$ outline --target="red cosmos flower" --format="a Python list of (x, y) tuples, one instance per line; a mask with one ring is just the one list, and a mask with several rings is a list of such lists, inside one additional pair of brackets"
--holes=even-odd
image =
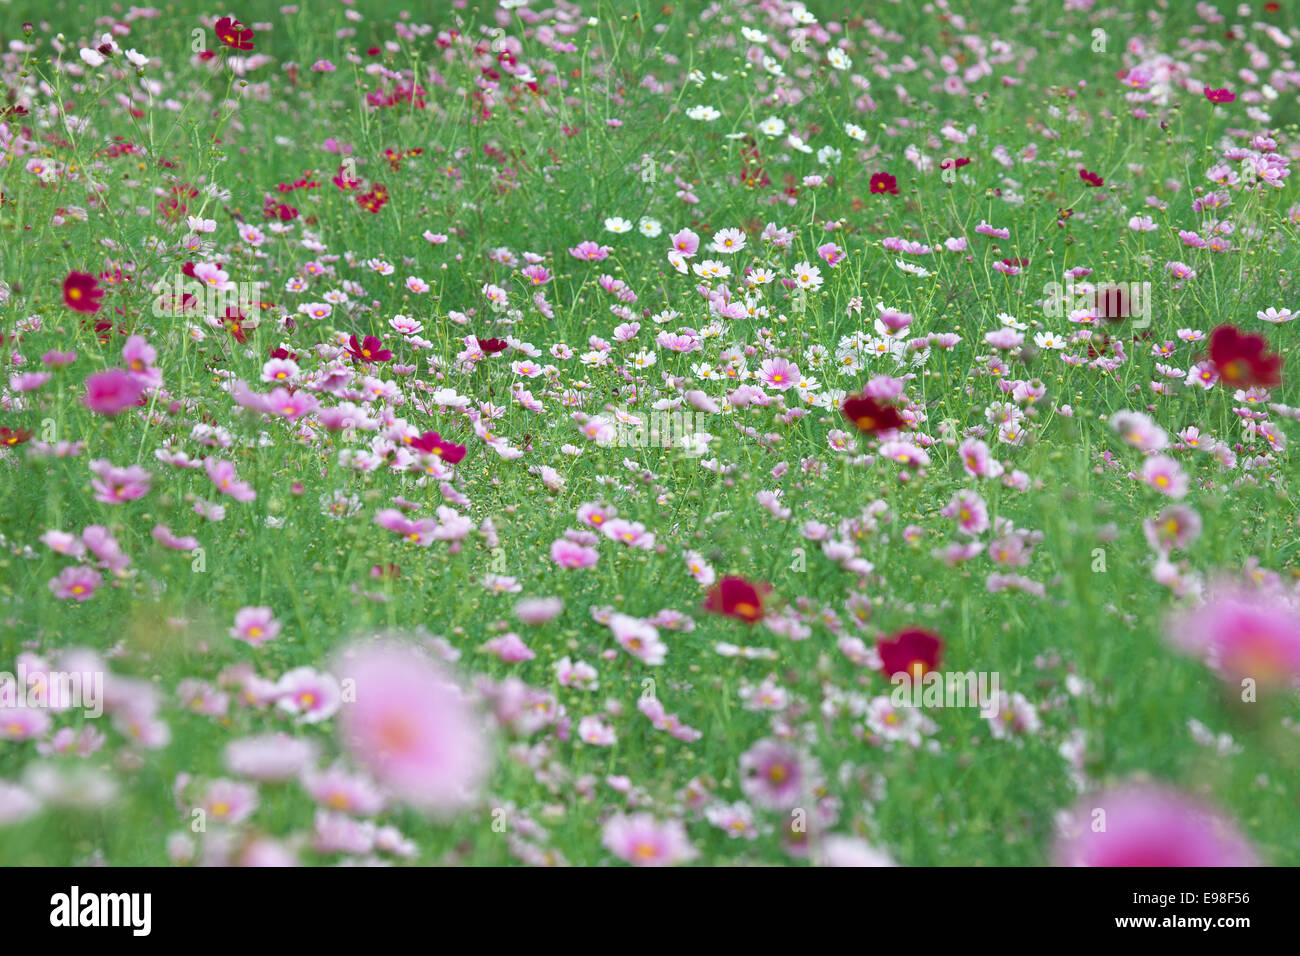
[(1241, 333), (1237, 328), (1231, 325), (1221, 325), (1212, 331), (1209, 344), (1209, 358), (1216, 368), (1221, 381), (1230, 386), (1243, 389), (1253, 387), (1273, 388), (1280, 384), (1282, 356), (1274, 354), (1266, 354), (1267, 342), (1263, 337)]
[(971, 162), (970, 158), (957, 158), (950, 160), (945, 160), (941, 161), (940, 166), (941, 169), (954, 168), (959, 168), (963, 167)]
[(495, 354), (504, 350), (508, 347), (508, 343), (502, 340), (496, 338), (482, 339), (476, 337), (476, 341), (480, 350), (486, 354)]
[(705, 610), (739, 619), (751, 624), (761, 620), (764, 615), (763, 601), (765, 596), (771, 589), (770, 585), (763, 583), (753, 584), (738, 576), (726, 576), (712, 588), (704, 605)]
[(339, 165), (338, 172), (331, 180), (338, 188), (348, 191), (359, 188), (360, 182), (355, 173), (355, 169), (347, 165)]
[(0, 426), (0, 446), (11, 447), (21, 444), (29, 440), (33, 436), (33, 431), (29, 429), (19, 428), (15, 430), (5, 426)]
[(1104, 184), (1104, 179), (1096, 173), (1090, 172), (1083, 168), (1080, 168), (1079, 173), (1080, 178), (1089, 186), (1100, 187)]
[(888, 639), (883, 639), (876, 645), (882, 661), (882, 672), (888, 680), (898, 673), (906, 674), (914, 681), (919, 680), (928, 672), (937, 669), (944, 644), (940, 637), (927, 631), (919, 629), (907, 629)]
[(869, 187), (871, 194), (882, 194), (886, 193), (894, 195), (899, 194), (896, 177), (888, 173), (880, 172), (875, 174), (870, 178)]
[(374, 336), (366, 336), (363, 341), (358, 341), (356, 335), (351, 335), (349, 341), (349, 347), (347, 351), (358, 361), (366, 363), (391, 361), (392, 357), (392, 351), (382, 348), (381, 340)]
[(251, 51), (254, 47), (254, 31), (232, 17), (223, 17), (216, 22), (215, 29), (218, 39), (224, 44), (234, 49), (242, 51)]
[(466, 453), (466, 447), (443, 439), (436, 431), (424, 432), (420, 437), (411, 440), (410, 445), (415, 449), (438, 456), (449, 464), (455, 464), (461, 461)]
[(1095, 291), (1093, 309), (1099, 317), (1111, 321), (1118, 321), (1130, 317), (1132, 307), (1128, 291), (1124, 285), (1120, 284), (1098, 286)]
[(224, 312), (223, 323), (237, 343), (244, 344), (247, 340), (247, 335), (243, 323), (246, 318), (238, 308), (228, 307)]
[(357, 204), (367, 211), (376, 214), (380, 212), (388, 200), (388, 192), (381, 186), (374, 186), (372, 190), (356, 198)]
[(862, 396), (849, 396), (843, 403), (842, 410), (847, 419), (862, 431), (871, 434), (903, 427), (905, 423), (898, 411), (892, 405), (880, 403), (874, 398)]
[(297, 361), (297, 353), (288, 351), (282, 347), (277, 347), (269, 351), (270, 357), (275, 359)]
[(1203, 90), (1205, 96), (1211, 103), (1222, 104), (1231, 103), (1236, 99), (1236, 95), (1225, 88), (1221, 89), (1212, 89), (1207, 85)]
[(74, 311), (90, 313), (96, 312), (100, 307), (104, 293), (103, 289), (99, 287), (97, 279), (92, 274), (71, 271), (63, 282), (63, 293), (65, 304)]

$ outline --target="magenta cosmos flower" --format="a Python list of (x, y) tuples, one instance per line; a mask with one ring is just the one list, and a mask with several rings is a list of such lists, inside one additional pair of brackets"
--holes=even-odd
[(617, 814), (605, 824), (601, 843), (619, 859), (636, 866), (668, 866), (694, 859), (698, 853), (688, 840), (684, 825), (678, 820), (659, 821), (646, 812), (632, 815)]
[(1256, 862), (1252, 849), (1231, 823), (1210, 808), (1173, 789), (1152, 785), (1127, 785), (1083, 798), (1067, 821), (1054, 853), (1059, 866), (1120, 867), (1218, 867), (1251, 866)]
[(1300, 676), (1300, 602), (1279, 587), (1249, 587), (1236, 582), (1220, 582), (1212, 586), (1202, 605), (1173, 613), (1167, 623), (1166, 632), (1171, 642), (1179, 649), (1204, 658), (1236, 686), (1250, 678), (1260, 684), (1283, 686)]
[(352, 690), (340, 712), (341, 737), (355, 759), (369, 769), (376, 779), (402, 801), (428, 813), (441, 815), (460, 809), (474, 800), (490, 766), (487, 734), (463, 692), (444, 671), (420, 651), (389, 638), (348, 649), (333, 669), (345, 687)]
[(83, 399), (84, 404), (92, 411), (102, 415), (113, 416), (138, 403), (144, 390), (139, 381), (127, 372), (118, 367), (89, 375), (86, 380), (86, 393)]

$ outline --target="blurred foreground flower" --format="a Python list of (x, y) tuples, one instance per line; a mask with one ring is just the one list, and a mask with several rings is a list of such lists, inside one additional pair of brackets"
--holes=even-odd
[(344, 687), (344, 703), (340, 712), (341, 738), (355, 759), (365, 767), (400, 800), (430, 814), (443, 815), (465, 807), (472, 802), (491, 765), (486, 733), (465, 694), (442, 668), (418, 649), (388, 638), (354, 645), (343, 653), (333, 670)]
[(1157, 785), (1128, 785), (1085, 797), (1067, 817), (1054, 853), (1059, 866), (1120, 867), (1222, 867), (1255, 865), (1254, 853), (1235, 827), (1212, 809), (1175, 790)]

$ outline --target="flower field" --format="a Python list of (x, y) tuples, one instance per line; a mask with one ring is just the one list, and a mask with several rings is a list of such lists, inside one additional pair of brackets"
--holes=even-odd
[(515, 0), (402, 7), (368, 0), (221, 10), (12, 0), (0, 9), (0, 631), (0, 865), (1212, 866), (1300, 864), (1300, 512), (1290, 444), (1299, 439), (1300, 193), (1300, 36), (1293, 3), (1065, 3)]

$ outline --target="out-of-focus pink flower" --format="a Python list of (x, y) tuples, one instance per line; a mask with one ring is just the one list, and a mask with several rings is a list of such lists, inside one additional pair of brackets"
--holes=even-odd
[(1058, 865), (1101, 867), (1223, 867), (1250, 866), (1256, 862), (1252, 849), (1231, 823), (1210, 808), (1177, 791), (1156, 785), (1128, 785), (1083, 798), (1065, 823), (1055, 854)]
[(400, 800), (431, 814), (446, 814), (473, 802), (490, 766), (486, 735), (469, 702), (448, 674), (420, 651), (389, 638), (348, 649), (332, 669), (353, 692), (340, 712), (342, 738), (352, 755)]

